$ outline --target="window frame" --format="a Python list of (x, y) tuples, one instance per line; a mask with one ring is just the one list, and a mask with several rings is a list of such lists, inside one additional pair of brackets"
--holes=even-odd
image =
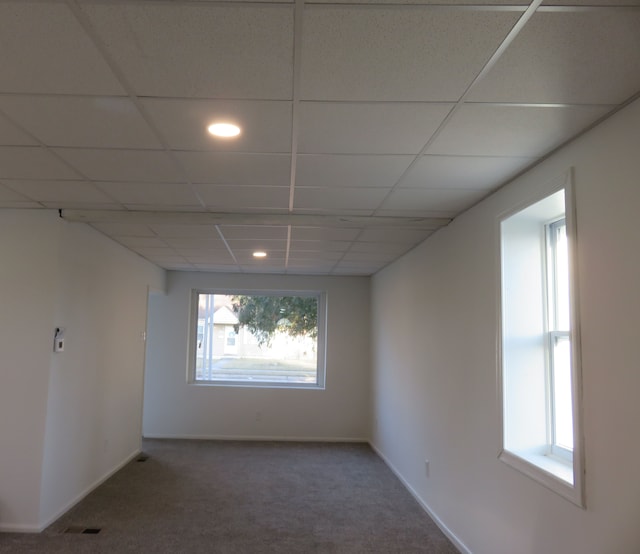
[[(497, 354), (498, 367), (497, 377), (499, 408), (500, 450), (498, 456), (500, 460), (572, 502), (581, 508), (585, 508), (584, 478), (584, 441), (582, 435), (582, 400), (579, 310), (579, 295), (577, 273), (577, 231), (575, 207), (575, 188), (573, 184), (573, 173), (571, 169), (560, 177), (539, 187), (537, 193), (497, 216), (496, 224), (497, 264), (497, 315), (498, 319)], [(562, 448), (552, 448), (551, 410), (549, 388), (550, 362), (549, 357), (550, 335), (541, 337), (544, 344), (544, 371), (546, 404), (544, 408), (547, 437), (545, 443), (532, 448), (515, 448), (508, 444), (507, 433), (507, 419), (511, 417), (506, 379), (515, 379), (506, 366), (505, 323), (505, 268), (503, 234), (503, 222), (563, 190), (564, 190), (564, 213), (568, 245), (569, 302), (570, 334), (572, 412), (573, 420), (573, 455), (568, 457)], [(550, 217), (544, 224), (545, 229), (540, 232), (540, 247), (545, 253), (539, 261), (543, 286), (547, 288), (546, 243), (546, 227), (550, 223), (563, 217)], [(541, 308), (544, 314), (543, 336), (549, 325), (548, 303), (543, 299)], [(549, 292), (541, 290), (543, 297)]]
[[(263, 388), (325, 390), (326, 386), (326, 358), (327, 336), (327, 291), (320, 290), (270, 289), (266, 290), (254, 289), (192, 288), (190, 295), (190, 301), (187, 356), (187, 381), (189, 385), (209, 387), (230, 387), (259, 389)], [(318, 330), (317, 339), (317, 350), (316, 383), (303, 383), (270, 381), (254, 382), (227, 380), (196, 380), (196, 365), (198, 326), (198, 300), (200, 294), (219, 295), (268, 296), (284, 296), (313, 297), (317, 299), (317, 326)]]

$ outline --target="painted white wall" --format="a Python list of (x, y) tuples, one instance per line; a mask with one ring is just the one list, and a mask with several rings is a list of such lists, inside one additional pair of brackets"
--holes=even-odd
[[(324, 439), (364, 439), (368, 438), (369, 391), (369, 279), (361, 277), (319, 277), (168, 272), (167, 295), (152, 295), (150, 299), (143, 431), (145, 436), (154, 437)], [(193, 288), (208, 288), (258, 290), (326, 290), (328, 299), (326, 390), (314, 390), (191, 385), (187, 383), (187, 342), (189, 323), (190, 294)]]
[[(38, 531), (140, 449), (143, 374), (145, 349), (141, 336), (146, 324), (147, 285), (163, 288), (164, 272), (83, 224), (66, 223), (53, 211), (4, 211), (0, 212), (0, 293), (2, 297), (0, 347), (0, 530)], [(66, 327), (65, 352), (53, 354), (53, 333), (56, 326)]]
[(40, 491), (50, 357), (53, 344), (53, 327), (57, 282), (57, 248), (59, 232), (56, 212), (4, 210), (0, 212), (0, 530), (30, 530), (38, 527)]
[(54, 326), (65, 326), (65, 352), (52, 354), (47, 411), (40, 521), (50, 523), (140, 450), (145, 346), (143, 335), (146, 329), (148, 286), (163, 288), (164, 272), (86, 225), (61, 221), (61, 233), (58, 251), (59, 281)]
[[(640, 419), (640, 366), (638, 360), (638, 315), (640, 311), (640, 233), (637, 222), (640, 205), (640, 102), (636, 102), (458, 218), (407, 255), (372, 279), (372, 442), (417, 496), (468, 550), (477, 554), (564, 552), (633, 554), (640, 551), (640, 496), (638, 423)], [(499, 276), (496, 216), (533, 195), (541, 184), (556, 178), (572, 167), (575, 171), (582, 348), (584, 432), (586, 439), (586, 511), (578, 507), (496, 459), (500, 449), (497, 344)], [(424, 461), (430, 459), (430, 477), (426, 477)]]

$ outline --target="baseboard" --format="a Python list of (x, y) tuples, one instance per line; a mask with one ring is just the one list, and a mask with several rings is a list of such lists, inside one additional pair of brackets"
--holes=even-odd
[(36, 525), (22, 524), (6, 524), (0, 523), (0, 532), (9, 533), (37, 533), (41, 531), (40, 527)]
[(73, 499), (55, 513), (55, 514), (44, 521), (36, 532), (40, 532), (50, 525), (63, 515), (83, 499), (95, 489), (133, 460), (142, 452), (139, 448), (123, 461), (91, 484)]
[(370, 446), (396, 476), (429, 516), (458, 549), (464, 554), (472, 554), (471, 550), (451, 531), (431, 508), (420, 496), (390, 461), (373, 443), (369, 441)]
[(315, 437), (303, 436), (299, 437), (283, 436), (258, 436), (236, 435), (192, 435), (180, 434), (176, 435), (168, 434), (144, 434), (143, 438), (148, 439), (196, 440), (238, 441), (301, 442), (322, 442), (345, 443), (369, 443), (368, 438), (356, 437)]

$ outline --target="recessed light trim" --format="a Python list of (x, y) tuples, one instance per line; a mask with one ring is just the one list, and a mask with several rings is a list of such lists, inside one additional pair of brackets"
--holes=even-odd
[(257, 251), (253, 252), (253, 257), (258, 258), (265, 258), (267, 257), (267, 253), (263, 251)]
[(214, 123), (209, 125), (207, 129), (210, 134), (217, 137), (224, 138), (230, 138), (238, 136), (242, 130), (237, 125), (230, 123), (219, 122), (221, 123)]

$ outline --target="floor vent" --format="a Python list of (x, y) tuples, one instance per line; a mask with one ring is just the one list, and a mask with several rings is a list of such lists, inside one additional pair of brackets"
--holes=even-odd
[(145, 454), (140, 454), (136, 460), (138, 462), (144, 462), (148, 460), (148, 456)]
[(72, 526), (67, 528), (62, 532), (65, 534), (96, 534), (100, 533), (101, 529), (99, 528), (88, 528), (80, 526)]

